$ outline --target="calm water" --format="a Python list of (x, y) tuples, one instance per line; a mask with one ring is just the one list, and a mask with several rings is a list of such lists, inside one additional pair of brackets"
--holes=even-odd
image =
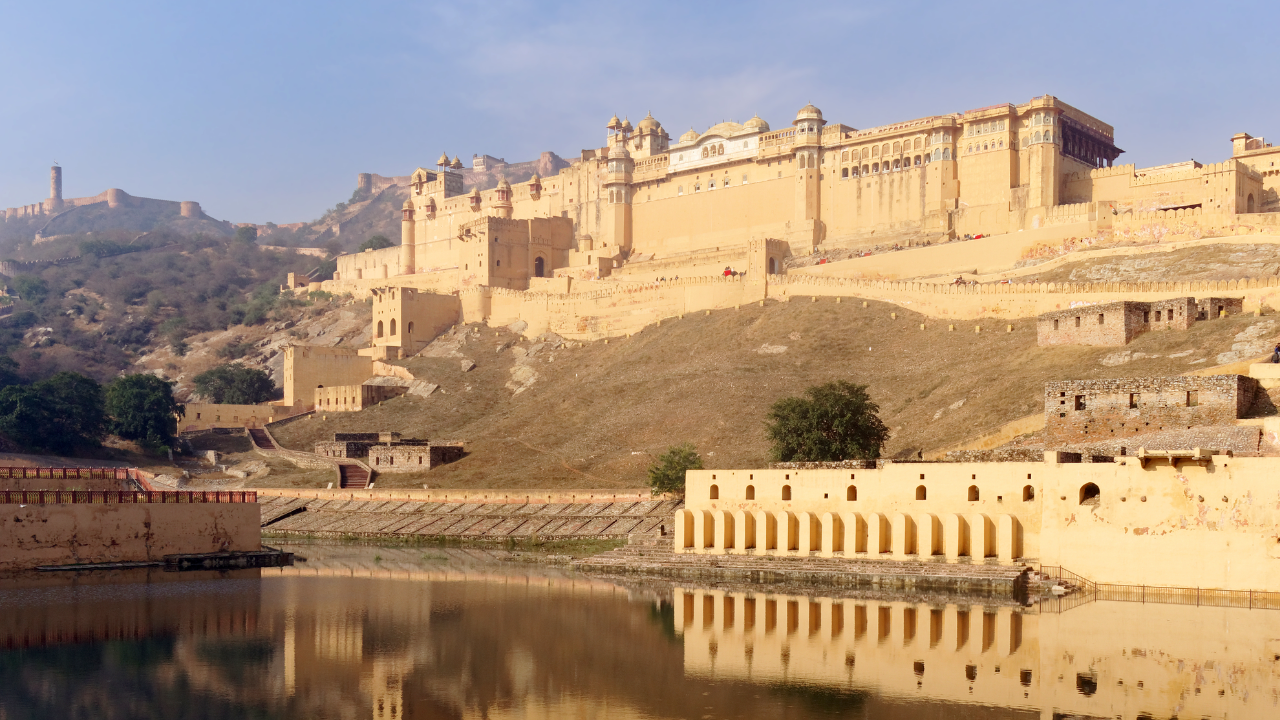
[(966, 603), (897, 602), (669, 586), (628, 588), (585, 576), (486, 560), (478, 553), (436, 550), (394, 550), (311, 545), (299, 549), (310, 561), (292, 568), (207, 575), (152, 573), (92, 579), (39, 578), (0, 585), (0, 718), (546, 718), (1275, 718), (1280, 715), (1280, 612), (1094, 602), (1059, 614)]

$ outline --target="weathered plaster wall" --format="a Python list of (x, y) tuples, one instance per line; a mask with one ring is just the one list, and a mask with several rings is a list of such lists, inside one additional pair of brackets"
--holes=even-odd
[(1109, 442), (1123, 437), (1158, 431), (1187, 429), (1203, 426), (1230, 426), (1247, 411), (1255, 396), (1256, 380), (1240, 375), (1211, 375), (1064, 381), (1047, 383), (1045, 391), (1045, 440), (1055, 446)]
[(23, 569), (48, 564), (161, 560), (165, 554), (205, 553), (223, 550), (244, 551), (260, 549), (260, 514), (256, 503), (133, 504), (129, 503), (77, 504), (4, 505), (0, 521), (0, 569)]

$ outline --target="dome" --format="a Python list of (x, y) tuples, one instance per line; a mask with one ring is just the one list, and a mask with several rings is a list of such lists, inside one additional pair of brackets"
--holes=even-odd
[(743, 126), (735, 122), (727, 121), (714, 125), (701, 135), (705, 137), (709, 135), (713, 135), (721, 137), (730, 137), (743, 131)]
[(636, 129), (642, 133), (653, 132), (661, 131), (661, 126), (659, 122), (655, 120), (650, 112), (637, 124)]
[(700, 134), (691, 128), (679, 137), (679, 142), (683, 143), (688, 142), (695, 142), (698, 138)]
[(460, 170), (464, 167), (456, 155), (449, 166), (453, 169)]
[(506, 189), (508, 190), (512, 187), (504, 175), (500, 180), (497, 186), (498, 189)]
[(447, 153), (442, 153), (436, 164), (439, 166), (446, 166), (450, 163)]
[(608, 153), (608, 158), (612, 160), (615, 159), (629, 159), (630, 156), (628, 151), (622, 143), (620, 143), (613, 146)]
[(621, 122), (616, 114), (611, 117), (606, 126), (607, 129), (612, 130), (616, 130), (621, 126)]
[(800, 109), (796, 117), (796, 122), (804, 120), (814, 120), (823, 121), (822, 111), (812, 104), (808, 104)]
[(766, 122), (757, 115), (755, 115), (743, 125), (744, 129), (760, 131), (761, 132), (768, 132), (770, 128), (767, 122)]
[(407, 199), (403, 205), (401, 209), (408, 210), (413, 210), (413, 204), (411, 199)]
[(632, 130), (632, 126), (628, 119), (624, 119), (622, 123), (621, 128), (624, 132)]
[(473, 191), (468, 195), (473, 199), (478, 200), (481, 196), (479, 191), (478, 186), (473, 186)]
[(539, 184), (541, 181), (539, 174), (535, 171), (529, 181), (532, 184)]

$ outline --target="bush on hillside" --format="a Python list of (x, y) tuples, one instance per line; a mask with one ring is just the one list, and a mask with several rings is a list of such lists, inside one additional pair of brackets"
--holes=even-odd
[(171, 447), (177, 434), (177, 420), (184, 407), (177, 402), (172, 393), (173, 383), (150, 374), (133, 374), (119, 377), (107, 386), (105, 396), (105, 410), (110, 419), (111, 432), (122, 438), (139, 441), (154, 449)]
[(194, 378), (195, 391), (201, 396), (211, 402), (221, 404), (255, 404), (271, 400), (275, 393), (274, 385), (267, 373), (261, 370), (233, 364), (225, 364), (201, 373)]
[(393, 242), (384, 235), (378, 234), (368, 239), (358, 247), (358, 252), (362, 252), (366, 250), (377, 250), (393, 246)]
[(804, 398), (794, 397), (782, 399), (773, 404), (768, 415), (767, 435), (772, 444), (771, 455), (776, 462), (815, 462), (878, 458), (888, 435), (888, 429), (878, 416), (879, 406), (870, 399), (865, 386), (840, 380), (808, 388)]
[(236, 241), (247, 244), (253, 244), (257, 242), (258, 232), (255, 226), (243, 226), (237, 228), (234, 236)]
[(666, 492), (683, 494), (685, 490), (685, 474), (687, 470), (698, 470), (703, 468), (702, 460), (694, 445), (689, 442), (670, 448), (658, 457), (656, 461), (648, 470), (649, 483), (655, 495)]
[(104, 412), (104, 398), (102, 388), (96, 381), (74, 372), (60, 372), (48, 379), (26, 386), (16, 385), (0, 389), (0, 432), (24, 447), (47, 450), (59, 454), (66, 454), (78, 448), (97, 446), (105, 434), (107, 422)]

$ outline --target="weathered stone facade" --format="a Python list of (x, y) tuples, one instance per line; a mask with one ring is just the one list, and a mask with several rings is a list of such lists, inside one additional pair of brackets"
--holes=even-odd
[(1084, 306), (1046, 313), (1039, 316), (1037, 326), (1037, 341), (1039, 346), (1071, 345), (1102, 346), (1123, 346), (1145, 332), (1156, 330), (1187, 330), (1195, 321), (1241, 313), (1243, 298), (1204, 298), (1199, 301), (1191, 297), (1179, 297), (1149, 302), (1126, 301)]
[(1045, 438), (1047, 446), (1092, 445), (1139, 434), (1214, 425), (1232, 425), (1252, 405), (1257, 381), (1242, 375), (1216, 375), (1067, 381), (1047, 383), (1045, 393)]
[(408, 441), (416, 444), (378, 445), (368, 447), (368, 463), (381, 473), (399, 473), (425, 470), (460, 459), (465, 453), (463, 444), (449, 444), (427, 445), (425, 441)]

